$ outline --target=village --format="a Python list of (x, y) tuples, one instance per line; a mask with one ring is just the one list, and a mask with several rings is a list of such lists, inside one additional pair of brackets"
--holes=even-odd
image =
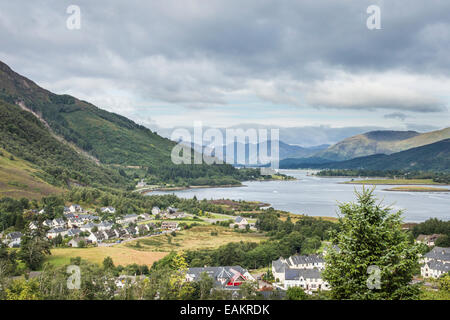
[[(78, 204), (73, 204), (64, 207), (63, 217), (50, 220), (44, 220), (41, 224), (45, 227), (47, 240), (60, 244), (63, 239), (66, 247), (75, 248), (110, 246), (129, 241), (165, 234), (173, 234), (181, 230), (185, 225), (183, 221), (194, 216), (170, 206), (164, 209), (154, 206), (149, 213), (118, 215), (115, 219), (109, 218), (102, 219), (101, 216), (110, 217), (116, 213), (116, 209), (110, 206), (98, 208), (97, 212), (90, 210), (86, 210)], [(330, 290), (330, 286), (322, 277), (322, 272), (326, 266), (324, 257), (328, 250), (326, 246), (320, 253), (304, 255), (296, 254), (289, 257), (281, 257), (271, 262), (271, 266), (264, 273), (259, 270), (248, 270), (238, 265), (230, 266), (209, 266), (188, 268), (185, 275), (185, 282), (199, 281), (204, 272), (213, 279), (215, 288), (232, 291), (232, 296), (238, 298), (240, 286), (244, 283), (255, 283), (258, 291), (266, 295), (276, 294), (283, 297), (288, 289), (294, 287), (300, 287), (309, 295), (319, 292)], [(450, 270), (450, 249), (435, 246), (435, 240), (441, 235), (434, 235), (419, 235), (415, 242), (423, 244), (433, 249), (421, 257), (421, 269), (420, 276), (424, 279), (431, 278), (436, 279)], [(257, 231), (256, 224), (241, 216), (224, 216), (229, 219), (227, 227), (236, 231)], [(11, 248), (20, 248), (23, 233), (15, 231), (4, 235), (1, 240), (6, 245)], [(146, 275), (128, 275), (122, 274), (115, 279), (116, 287), (121, 288), (142, 279)], [(204, 217), (199, 220), (210, 224), (218, 221), (210, 218)], [(38, 227), (37, 222), (32, 221), (28, 224), (30, 229), (35, 231)], [(38, 215), (45, 213), (43, 209), (34, 213)], [(333, 245), (333, 250), (340, 251), (339, 247)]]

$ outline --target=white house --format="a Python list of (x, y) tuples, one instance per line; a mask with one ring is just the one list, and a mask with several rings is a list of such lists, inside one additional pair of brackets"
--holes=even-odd
[(61, 235), (63, 237), (68, 234), (68, 230), (62, 227), (57, 227), (52, 229), (47, 232), (47, 237), (50, 239), (52, 239), (59, 235)]
[(83, 212), (83, 208), (79, 205), (77, 204), (73, 204), (69, 207), (69, 211), (73, 213), (78, 212)]
[(421, 268), (421, 275), (425, 278), (438, 278), (442, 275), (449, 272), (450, 270), (450, 263), (446, 263), (439, 261), (435, 260), (431, 260), (423, 265)]
[(272, 273), (278, 284), (285, 289), (292, 286), (300, 286), (310, 293), (317, 290), (329, 290), (328, 284), (322, 280), (321, 275), (322, 270), (325, 268), (325, 262), (322, 256), (314, 254), (312, 255), (294, 255), (286, 259), (280, 257), (278, 260), (272, 261)]
[(109, 206), (107, 207), (103, 207), (100, 209), (102, 213), (115, 213), (116, 211), (117, 210), (113, 207)]
[(234, 223), (232, 223), (231, 222), (230, 227), (233, 228), (236, 226), (240, 229), (245, 229), (248, 224), (249, 226), (249, 223), (246, 218), (239, 216), (237, 218), (236, 216)]
[(151, 211), (152, 214), (155, 215), (160, 214), (161, 211), (159, 207), (155, 206), (154, 206)]
[(163, 223), (162, 221), (161, 228), (162, 230), (166, 230), (173, 231), (178, 229), (178, 223), (176, 222), (170, 222), (164, 221)]
[(416, 242), (425, 244), (430, 247), (431, 247), (435, 245), (435, 241), (443, 234), (437, 234), (427, 235), (421, 234), (417, 237)]
[(21, 241), (21, 237), (24, 235), (20, 232), (12, 232), (6, 235), (7, 241), (7, 243), (10, 248), (16, 247), (20, 247)]
[(421, 262), (424, 264), (421, 267), (421, 273), (422, 277), (426, 278), (430, 277), (437, 278), (446, 273), (449, 272), (450, 266), (450, 248), (434, 247), (431, 251), (425, 254)]
[(64, 219), (60, 218), (56, 218), (52, 220), (52, 226), (55, 227), (65, 227), (66, 225), (66, 221)]
[(85, 224), (84, 224), (80, 226), (80, 230), (84, 232), (89, 231), (87, 232), (91, 232), (91, 231), (95, 226), (95, 224), (90, 222)]
[(122, 218), (116, 221), (120, 224), (124, 224), (133, 223), (138, 219), (138, 215), (134, 214), (128, 214), (130, 215), (126, 215)]
[(112, 222), (104, 221), (96, 225), (99, 231), (103, 231), (108, 230), (112, 228), (113, 224)]
[(285, 272), (283, 287), (287, 290), (290, 287), (299, 287), (303, 288), (306, 292), (311, 293), (312, 291), (323, 290), (329, 290), (329, 284), (323, 280), (321, 276), (321, 271), (317, 269), (286, 269)]

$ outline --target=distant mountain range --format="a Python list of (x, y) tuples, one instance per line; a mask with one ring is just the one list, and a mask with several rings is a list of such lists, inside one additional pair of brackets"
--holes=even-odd
[(332, 162), (322, 158), (292, 159), (285, 159), (280, 162), (280, 168), (310, 168), (349, 169), (386, 170), (413, 170), (436, 171), (450, 171), (450, 139), (445, 139), (437, 142), (399, 152), (388, 155), (384, 154), (378, 154), (350, 159), (352, 160), (336, 161)]
[(373, 131), (347, 138), (314, 155), (316, 157), (336, 161), (352, 159), (358, 157), (366, 156), (376, 154), (389, 154), (433, 143), (442, 140), (450, 138), (450, 127), (445, 129), (424, 133), (420, 133), (413, 131)]

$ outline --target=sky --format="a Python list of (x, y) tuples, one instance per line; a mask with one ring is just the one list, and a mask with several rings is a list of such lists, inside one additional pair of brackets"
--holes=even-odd
[[(441, 0), (341, 0), (268, 1), (264, 0), (186, 0), (142, 1), (18, 0), (12, 1), (0, 0), (0, 59), (16, 71), (52, 92), (72, 95), (105, 109), (128, 117), (141, 124), (167, 135), (173, 127), (192, 127), (196, 120), (209, 127), (257, 127), (284, 128), (291, 143), (310, 145), (336, 142), (342, 134), (355, 134), (374, 129), (390, 129), (426, 131), (449, 126), (450, 84), (450, 1)], [(366, 20), (372, 15), (366, 11), (371, 4), (380, 7), (380, 29), (368, 29)], [(80, 29), (69, 29), (66, 21), (73, 18), (73, 11), (67, 12), (69, 5), (77, 5), (80, 10)]]

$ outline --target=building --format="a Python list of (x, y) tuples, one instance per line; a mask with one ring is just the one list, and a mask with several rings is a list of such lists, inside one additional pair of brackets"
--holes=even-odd
[(107, 207), (103, 207), (99, 210), (103, 213), (115, 213), (116, 211), (117, 210), (113, 207), (109, 206)]
[(52, 220), (52, 227), (65, 227), (66, 225), (66, 221), (64, 219), (60, 218), (56, 218)]
[(59, 235), (60, 235), (63, 237), (68, 234), (68, 230), (63, 227), (56, 227), (52, 229), (50, 229), (47, 233), (47, 238), (52, 239), (53, 239)]
[(162, 230), (166, 230), (173, 231), (178, 229), (178, 223), (176, 222), (171, 222), (163, 221), (161, 224), (161, 228)]
[(440, 261), (434, 260), (429, 260), (431, 261), (425, 263), (421, 268), (421, 275), (425, 278), (438, 278), (442, 275), (449, 272), (450, 270), (450, 263), (445, 263)]
[(251, 226), (246, 218), (239, 216), (237, 218), (236, 216), (234, 223), (231, 223), (230, 226), (231, 228), (235, 228), (237, 225), (237, 228), (241, 229), (245, 229), (247, 226), (251, 227)]
[(6, 235), (6, 242), (9, 248), (17, 247), (20, 247), (21, 241), (21, 237), (24, 235), (20, 232), (12, 232)]
[(422, 260), (421, 272), (421, 276), (425, 278), (437, 278), (446, 273), (449, 272), (450, 266), (450, 248), (434, 247), (431, 251), (425, 254)]
[(82, 231), (79, 229), (69, 229), (67, 232), (67, 236), (72, 237), (78, 236)]
[(299, 287), (303, 288), (306, 292), (310, 293), (314, 291), (321, 290), (329, 290), (328, 284), (322, 279), (321, 274), (322, 271), (317, 269), (287, 269), (285, 272), (283, 287), (287, 290), (290, 287)]
[(161, 211), (159, 207), (155, 206), (154, 206), (151, 211), (152, 214), (155, 215), (160, 214)]
[(250, 281), (256, 281), (252, 275), (245, 269), (239, 266), (222, 266), (220, 267), (211, 267), (189, 268), (186, 274), (186, 281), (197, 281), (201, 278), (201, 274), (205, 273), (213, 279), (216, 287), (227, 289), (235, 289), (245, 282)]
[(130, 215), (126, 215), (122, 218), (116, 221), (120, 224), (126, 224), (133, 223), (138, 219), (138, 215), (134, 214), (128, 214)]
[(112, 222), (104, 221), (96, 225), (99, 231), (103, 231), (108, 230), (112, 228), (113, 224)]
[(76, 248), (74, 247), (79, 247), (81, 241), (84, 241), (86, 245), (88, 242), (88, 240), (82, 237), (75, 237), (68, 242), (68, 246), (72, 247)]
[(425, 244), (430, 247), (431, 247), (435, 245), (435, 241), (443, 234), (437, 234), (427, 235), (421, 234), (417, 237), (416, 242)]
[(272, 273), (278, 286), (285, 290), (290, 287), (295, 286), (299, 286), (309, 293), (319, 290), (329, 290), (329, 286), (326, 282), (322, 280), (321, 275), (322, 270), (325, 268), (325, 262), (322, 255), (313, 254), (311, 255), (294, 255), (286, 259), (281, 257), (278, 259), (272, 262)]
[(69, 207), (69, 211), (72, 213), (77, 213), (75, 212), (79, 213), (83, 212), (83, 208), (79, 205), (77, 204), (73, 204)]

